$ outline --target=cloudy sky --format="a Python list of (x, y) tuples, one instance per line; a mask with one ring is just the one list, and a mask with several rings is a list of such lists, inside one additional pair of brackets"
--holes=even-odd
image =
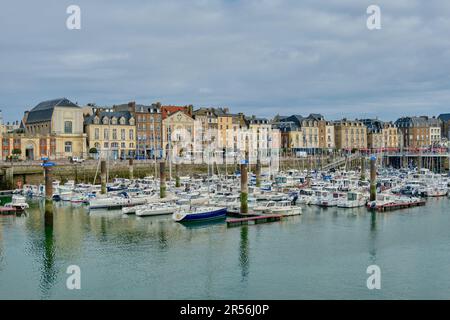
[[(145, 104), (160, 101), (164, 104), (193, 104), (197, 106), (229, 106), (233, 111), (266, 116), (321, 112), (328, 118), (377, 116), (390, 121), (401, 115), (437, 114), (450, 111), (450, 1), (440, 0), (218, 0), (134, 0), (124, 1), (50, 0), (30, 1), (3, 1), (0, 6), (0, 104), (5, 120), (19, 119), (25, 110), (46, 99), (66, 97), (81, 105), (92, 102), (102, 105), (116, 104), (134, 100)], [(81, 7), (81, 30), (67, 30), (66, 25), (66, 9), (71, 3)], [(367, 7), (372, 4), (380, 5), (382, 29), (370, 31), (366, 28)]]

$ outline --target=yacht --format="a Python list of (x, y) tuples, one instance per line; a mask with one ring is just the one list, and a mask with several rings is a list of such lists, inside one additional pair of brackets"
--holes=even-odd
[(337, 203), (337, 207), (344, 208), (353, 208), (365, 206), (367, 202), (367, 196), (364, 194), (360, 192), (351, 191), (347, 193), (347, 197)]
[(200, 222), (213, 220), (224, 219), (226, 218), (227, 209), (224, 207), (203, 207), (199, 208), (188, 210), (174, 212), (172, 216), (173, 220), (177, 222)]
[(29, 208), (29, 206), (27, 202), (25, 197), (17, 194), (14, 194), (10, 203), (6, 203), (4, 207), (7, 208), (14, 208), (17, 210), (24, 210), (28, 208)]
[(141, 206), (137, 208), (135, 212), (136, 216), (148, 216), (165, 215), (172, 214), (177, 211), (180, 210), (180, 206), (172, 204), (162, 203), (154, 203), (147, 205)]

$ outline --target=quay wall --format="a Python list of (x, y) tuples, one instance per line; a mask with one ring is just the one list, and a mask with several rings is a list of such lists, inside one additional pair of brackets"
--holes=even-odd
[[(21, 184), (39, 184), (44, 182), (43, 169), (38, 161), (27, 163), (10, 163), (0, 162), (0, 190), (8, 190), (16, 188)], [(361, 166), (361, 157), (355, 157), (347, 161), (342, 161), (343, 158), (320, 156), (309, 156), (304, 158), (284, 157), (280, 158), (276, 168), (280, 170), (285, 170), (294, 169), (298, 170), (319, 169), (337, 163), (336, 167), (345, 168), (348, 170), (360, 170)], [(52, 169), (54, 179), (64, 182), (68, 180), (74, 180), (80, 183), (92, 183), (97, 172), (96, 183), (100, 184), (100, 168), (97, 161), (89, 160), (81, 164), (73, 164), (66, 161), (58, 161)], [(159, 175), (159, 165), (155, 166), (154, 161), (133, 161), (133, 178), (141, 178), (149, 176)], [(110, 161), (108, 168), (108, 176), (109, 180), (116, 178), (129, 178), (130, 174), (129, 161)], [(179, 164), (179, 176), (192, 176), (196, 175), (207, 174), (208, 168), (206, 164), (188, 164)], [(437, 168), (439, 172), (448, 172), (449, 168), (449, 163), (448, 158), (441, 158), (439, 162), (424, 159), (419, 163), (424, 167), (428, 167), (433, 170)], [(225, 173), (232, 174), (239, 170), (239, 163), (225, 165), (221, 164), (210, 165), (208, 171), (224, 175)], [(417, 165), (417, 159), (413, 159), (402, 161), (397, 158), (385, 158), (379, 160), (378, 165), (398, 167), (406, 165)], [(252, 173), (256, 173), (256, 164), (250, 164), (248, 170)], [(262, 172), (266, 174), (269, 170), (267, 164), (262, 164)], [(170, 180), (170, 166), (166, 165), (167, 179)], [(175, 163), (172, 166), (172, 179), (175, 179)]]

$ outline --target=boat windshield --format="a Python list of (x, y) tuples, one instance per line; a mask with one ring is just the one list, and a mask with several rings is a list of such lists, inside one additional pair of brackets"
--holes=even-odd
[(348, 193), (347, 196), (347, 200), (352, 201), (357, 200), (357, 194), (355, 193)]

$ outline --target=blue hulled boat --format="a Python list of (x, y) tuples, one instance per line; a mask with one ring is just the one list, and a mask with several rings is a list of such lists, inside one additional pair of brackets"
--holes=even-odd
[(227, 208), (211, 207), (205, 207), (203, 208), (199, 208), (191, 211), (179, 212), (175, 212), (172, 216), (173, 220), (177, 222), (197, 222), (224, 219), (226, 218)]

